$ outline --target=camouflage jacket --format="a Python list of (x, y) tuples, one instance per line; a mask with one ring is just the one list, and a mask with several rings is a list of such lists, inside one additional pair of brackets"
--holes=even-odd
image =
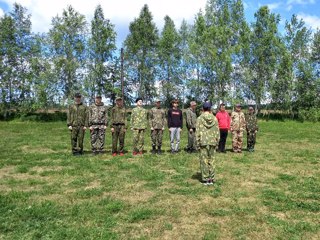
[(204, 112), (197, 118), (196, 129), (197, 129), (196, 133), (197, 145), (200, 146), (208, 146), (206, 145), (216, 146), (219, 141), (220, 135), (217, 118), (212, 114), (208, 112)]
[(160, 108), (155, 107), (151, 109), (149, 113), (149, 122), (150, 128), (159, 129), (163, 129), (165, 127), (166, 123), (166, 119), (165, 112), (164, 110)]
[(186, 125), (187, 129), (195, 129), (196, 127), (197, 117), (195, 112), (190, 108), (186, 110)]
[(111, 120), (110, 127), (113, 128), (115, 124), (116, 125), (125, 125), (123, 126), (127, 127), (127, 122), (126, 111), (125, 107), (118, 107), (116, 104), (111, 110)]
[(245, 116), (243, 112), (239, 112), (234, 111), (231, 115), (231, 122), (230, 127), (231, 131), (244, 131), (246, 127), (246, 123)]
[(69, 106), (67, 116), (67, 126), (88, 126), (88, 120), (87, 107), (81, 103), (79, 104), (73, 104)]
[(147, 126), (147, 110), (141, 107), (137, 107), (133, 109), (131, 115), (131, 128), (136, 129), (145, 129)]
[(101, 128), (108, 125), (108, 113), (107, 109), (102, 102), (100, 105), (94, 104), (89, 107), (89, 126), (92, 127), (97, 128)]
[(256, 114), (249, 114), (249, 112), (246, 116), (246, 129), (249, 133), (250, 132), (258, 131), (258, 127)]

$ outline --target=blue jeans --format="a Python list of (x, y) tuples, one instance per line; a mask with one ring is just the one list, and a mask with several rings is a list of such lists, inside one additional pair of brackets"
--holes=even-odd
[[(173, 151), (177, 151), (179, 150), (180, 140), (180, 135), (181, 131), (180, 128), (170, 128), (171, 132), (170, 130), (170, 140), (171, 150)], [(176, 139), (176, 144), (174, 143), (175, 141)]]

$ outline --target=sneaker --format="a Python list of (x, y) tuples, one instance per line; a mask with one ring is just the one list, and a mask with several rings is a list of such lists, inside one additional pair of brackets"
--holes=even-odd
[(112, 155), (113, 157), (117, 156), (117, 153), (113, 153)]
[(171, 150), (171, 154), (175, 154), (176, 152), (173, 150)]
[(208, 186), (208, 181), (206, 180), (204, 181), (202, 181), (202, 185), (207, 186)]
[(120, 156), (124, 156), (124, 153), (122, 152), (119, 153)]

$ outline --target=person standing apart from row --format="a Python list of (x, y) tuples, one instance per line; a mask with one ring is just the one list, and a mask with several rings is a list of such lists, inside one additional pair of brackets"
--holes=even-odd
[(82, 155), (83, 153), (83, 144), (84, 136), (88, 123), (87, 108), (82, 102), (82, 98), (80, 93), (76, 93), (74, 97), (74, 104), (70, 105), (68, 109), (67, 116), (67, 126), (71, 133), (71, 141), (72, 151), (73, 155)]
[(133, 132), (133, 155), (137, 155), (138, 154), (142, 155), (143, 154), (144, 146), (144, 138), (145, 130), (147, 126), (147, 112), (143, 107), (143, 103), (142, 98), (137, 98), (136, 101), (136, 107), (132, 110), (131, 117), (131, 128)]
[[(165, 126), (166, 122), (166, 118), (164, 109), (161, 108), (161, 101), (156, 99), (155, 103), (155, 107), (150, 110), (149, 115), (149, 121), (151, 133), (152, 149), (152, 154), (162, 154), (161, 148), (162, 144), (163, 133)], [(157, 147), (158, 149), (155, 148)]]
[(203, 113), (198, 117), (196, 127), (197, 131), (196, 132), (196, 137), (199, 150), (200, 165), (202, 181), (204, 185), (212, 185), (215, 181), (215, 157), (216, 147), (219, 141), (219, 131), (218, 122), (215, 116), (211, 112), (211, 105), (208, 101), (203, 104)]
[(179, 151), (180, 139), (183, 123), (183, 117), (182, 112), (178, 107), (179, 103), (177, 99), (176, 99), (172, 101), (172, 108), (168, 110), (168, 126), (170, 134), (170, 139), (171, 153), (173, 154), (178, 152)]

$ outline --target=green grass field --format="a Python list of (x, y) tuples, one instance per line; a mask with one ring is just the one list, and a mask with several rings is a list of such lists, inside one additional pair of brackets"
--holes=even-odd
[[(132, 158), (131, 151), (131, 132), (126, 135), (126, 148), (129, 152), (123, 157), (111, 157), (111, 134), (107, 132), (106, 143), (107, 154), (94, 156), (90, 153), (89, 134), (87, 133), (85, 142), (86, 155), (78, 157), (71, 156), (69, 134), (64, 122), (51, 123), (21, 122), (0, 122), (0, 239), (209, 239), (320, 239), (320, 124), (291, 122), (261, 121), (255, 153), (244, 152), (240, 154), (229, 153), (217, 155), (217, 183), (213, 186), (202, 186), (199, 181), (199, 162), (196, 154), (189, 155), (183, 151), (173, 156), (167, 152), (161, 156), (150, 155), (150, 133), (146, 134), (145, 138), (147, 154)], [(165, 134), (164, 150), (169, 150), (168, 132)], [(187, 138), (184, 130), (182, 144), (185, 148)], [(231, 136), (227, 138), (229, 150)]]

